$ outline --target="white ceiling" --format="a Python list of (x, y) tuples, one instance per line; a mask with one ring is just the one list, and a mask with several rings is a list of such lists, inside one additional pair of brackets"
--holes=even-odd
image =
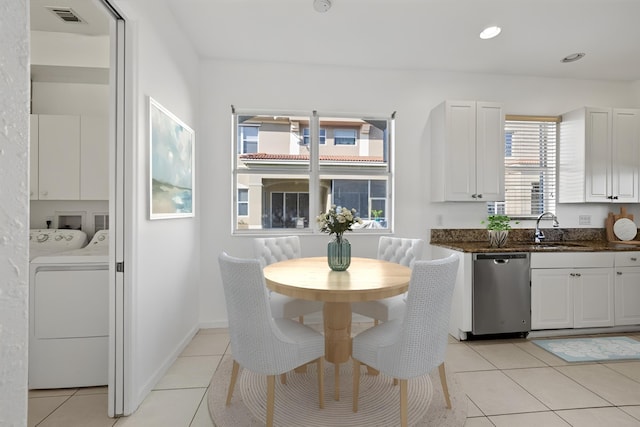
[[(268, 61), (324, 65), (409, 69), (445, 70), (567, 78), (640, 81), (640, 0), (332, 0), (332, 8), (326, 13), (315, 12), (312, 0), (158, 0), (168, 4), (180, 25), (200, 55), (205, 58)], [(500, 25), (503, 33), (493, 40), (480, 40), (478, 34), (487, 25)], [(71, 4), (80, 15), (90, 0), (56, 0), (58, 4)], [(45, 30), (44, 16), (32, 9), (32, 28)], [(587, 53), (583, 60), (566, 64), (560, 63), (563, 57), (578, 52)], [(32, 5), (51, 5), (51, 0), (31, 0)]]
[[(74, 33), (88, 35), (104, 35), (109, 34), (109, 21), (105, 9), (97, 7), (99, 4), (94, 0), (30, 0), (30, 12), (31, 30)], [(63, 21), (48, 9), (48, 7), (69, 7), (86, 22), (84, 23), (67, 23)]]

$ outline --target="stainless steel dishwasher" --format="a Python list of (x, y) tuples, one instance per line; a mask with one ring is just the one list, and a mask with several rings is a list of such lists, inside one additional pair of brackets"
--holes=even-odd
[(530, 267), (529, 253), (483, 253), (473, 255), (473, 281), (472, 334), (477, 335), (512, 333), (520, 333), (525, 335), (530, 331), (531, 317)]

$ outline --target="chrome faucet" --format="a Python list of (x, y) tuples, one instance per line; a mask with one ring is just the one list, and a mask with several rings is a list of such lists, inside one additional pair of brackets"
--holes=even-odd
[(541, 243), (541, 240), (545, 239), (545, 235), (539, 227), (539, 223), (543, 217), (548, 216), (550, 215), (552, 220), (553, 220), (553, 227), (559, 227), (559, 223), (558, 223), (556, 215), (550, 212), (545, 212), (538, 216), (538, 217), (536, 221), (535, 236), (535, 243)]

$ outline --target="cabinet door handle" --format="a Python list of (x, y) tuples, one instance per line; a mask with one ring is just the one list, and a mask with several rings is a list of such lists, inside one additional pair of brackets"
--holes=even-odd
[(477, 199), (477, 194), (472, 194), (471, 197), (475, 199), (476, 197)]
[(571, 278), (572, 277), (575, 277), (577, 275), (574, 273), (570, 273)]
[(618, 198), (618, 196), (613, 196), (612, 199), (617, 200)]
[(635, 257), (630, 257), (630, 260), (635, 262), (636, 260), (637, 262), (637, 258)]
[(575, 274), (577, 277), (581, 277), (581, 273), (577, 273)]
[(619, 271), (617, 271), (616, 274), (618, 275), (622, 275), (623, 273)]
[(477, 196), (478, 198), (482, 198), (484, 196), (482, 194), (478, 194)]

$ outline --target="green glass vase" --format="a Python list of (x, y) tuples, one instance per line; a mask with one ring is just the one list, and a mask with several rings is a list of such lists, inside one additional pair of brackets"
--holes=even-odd
[(344, 271), (348, 269), (351, 261), (351, 247), (348, 240), (340, 236), (336, 236), (333, 240), (328, 243), (327, 258), (329, 267), (334, 271)]

